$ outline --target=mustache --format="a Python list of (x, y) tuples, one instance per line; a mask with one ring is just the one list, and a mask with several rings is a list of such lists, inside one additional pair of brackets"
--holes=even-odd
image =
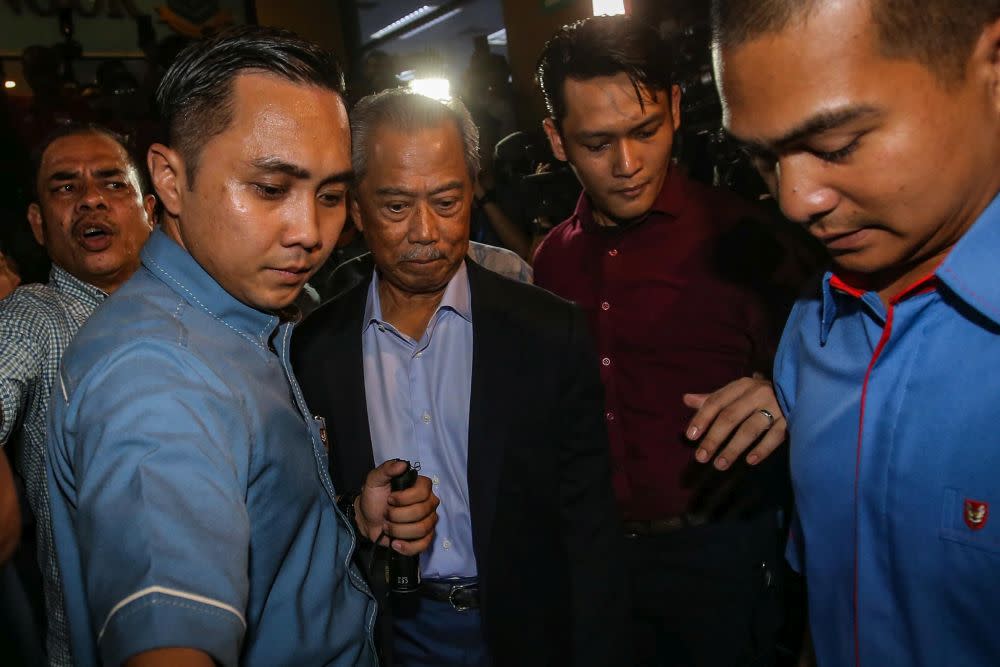
[(444, 252), (440, 249), (436, 247), (415, 247), (407, 251), (400, 256), (400, 261), (431, 261), (445, 258)]

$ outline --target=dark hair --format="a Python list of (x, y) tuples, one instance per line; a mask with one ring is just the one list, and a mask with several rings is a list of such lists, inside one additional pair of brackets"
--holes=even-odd
[(255, 26), (242, 26), (225, 31), (214, 37), (192, 43), (183, 50), (165, 74), (156, 92), (156, 100), (169, 143), (184, 157), (189, 176), (189, 186), (193, 181), (201, 147), (211, 138), (223, 132), (231, 122), (233, 113), (232, 104), (233, 81), (238, 75), (248, 72), (269, 73), (298, 84), (310, 84), (344, 95), (343, 71), (332, 53), (285, 30)]
[[(964, 79), (965, 67), (976, 40), (986, 25), (1000, 18), (1000, 0), (868, 0), (878, 35), (881, 53), (886, 57), (914, 59), (928, 68), (946, 83)], [(792, 21), (820, 8), (821, 3), (816, 0), (712, 0), (712, 39), (716, 48), (730, 49), (768, 33), (784, 30)]]
[(549, 113), (558, 124), (567, 113), (564, 86), (567, 79), (584, 80), (626, 73), (632, 83), (641, 104), (643, 103), (642, 88), (652, 92), (670, 91), (673, 80), (672, 61), (668, 45), (652, 27), (633, 18), (620, 15), (592, 17), (563, 26), (546, 44), (537, 64), (536, 81), (540, 87)]
[(38, 182), (42, 162), (45, 153), (52, 144), (58, 140), (66, 137), (90, 134), (99, 134), (107, 137), (119, 145), (125, 153), (129, 165), (133, 167), (137, 174), (139, 188), (142, 195), (150, 193), (150, 184), (143, 160), (138, 158), (128, 137), (100, 124), (84, 122), (73, 122), (57, 127), (35, 146), (30, 155), (31, 173), (31, 194), (34, 201), (39, 201)]

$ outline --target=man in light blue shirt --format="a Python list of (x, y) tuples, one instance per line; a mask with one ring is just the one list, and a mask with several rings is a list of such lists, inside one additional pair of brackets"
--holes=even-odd
[(533, 286), (510, 280), (480, 266), (467, 256), (473, 177), (477, 171), (477, 130), (459, 101), (446, 104), (399, 89), (364, 98), (352, 111), (353, 163), (359, 181), (351, 216), (365, 234), (375, 266), (363, 282), (314, 312), (295, 335), (292, 358), (309, 407), (331, 423), (331, 472), (337, 484), (351, 490), (362, 487), (364, 470), (393, 456), (418, 461), (441, 500), (434, 542), (421, 559), (423, 581), (418, 592), (393, 598), (385, 616), (385, 663), (405, 667), (446, 667), (564, 665), (613, 667), (629, 663), (623, 641), (625, 610), (619, 527), (610, 481), (610, 464), (599, 374), (582, 314), (577, 307)]
[(471, 301), (467, 268), (463, 262), (445, 288), (439, 304), (422, 335), (417, 339), (401, 331), (385, 317), (379, 292), (382, 282), (375, 272), (369, 286), (362, 338), (365, 384), (374, 460), (381, 462), (396, 458), (419, 461), (422, 473), (430, 477), (439, 500), (437, 536), (432, 546), (422, 555), (421, 574), (431, 580), (457, 579), (474, 580), (477, 572), (473, 547), (467, 474), (468, 466), (469, 398), (471, 394), (473, 337)]
[(142, 254), (142, 268), (84, 326), (63, 359), (50, 415), (48, 464), (54, 530), (76, 665), (157, 665), (376, 665), (372, 636), (375, 601), (352, 559), (357, 537), (381, 541), (404, 554), (418, 553), (430, 543), (436, 502), (425, 477), (407, 491), (390, 494), (390, 477), (403, 471), (401, 462), (390, 462), (369, 473), (360, 495), (338, 497), (328, 474), (325, 425), (309, 414), (288, 361), (293, 316), (286, 310), (314, 270), (326, 259), (346, 218), (346, 190), (351, 177), (348, 127), (339, 66), (330, 54), (283, 31), (248, 26), (188, 47), (166, 74), (157, 95), (171, 145), (153, 144), (147, 158), (165, 217)]

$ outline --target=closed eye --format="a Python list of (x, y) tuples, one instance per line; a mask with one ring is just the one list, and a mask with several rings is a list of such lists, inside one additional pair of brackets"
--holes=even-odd
[(344, 200), (344, 193), (321, 193), (318, 198), (323, 205), (332, 208), (339, 206)]
[(859, 137), (855, 139), (842, 148), (835, 151), (812, 151), (817, 157), (826, 162), (837, 163), (844, 161), (852, 154), (856, 151), (859, 146)]
[(253, 186), (258, 195), (267, 200), (275, 200), (280, 198), (287, 192), (287, 188), (270, 184), (262, 183), (254, 183)]

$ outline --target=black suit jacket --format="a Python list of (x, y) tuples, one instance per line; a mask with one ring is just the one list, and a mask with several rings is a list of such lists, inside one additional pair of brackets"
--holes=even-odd
[[(482, 617), (495, 665), (588, 665), (614, 667), (628, 664), (623, 652), (627, 607), (621, 554), (621, 533), (610, 480), (610, 459), (603, 415), (603, 392), (584, 317), (578, 308), (539, 288), (508, 280), (468, 260), (474, 342), (468, 449), (468, 481), (473, 539), (481, 593)], [(358, 492), (374, 463), (371, 445), (362, 356), (362, 319), (371, 277), (315, 311), (295, 332), (292, 345), (293, 365), (310, 409), (327, 420), (331, 473), (337, 493)]]

